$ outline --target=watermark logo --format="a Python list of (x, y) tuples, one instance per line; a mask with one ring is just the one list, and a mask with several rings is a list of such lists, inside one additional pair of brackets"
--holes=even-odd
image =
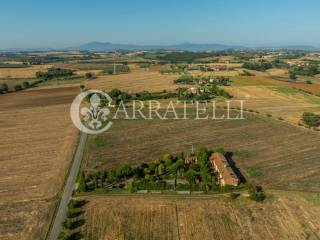
[(70, 113), (72, 121), (77, 128), (81, 131), (88, 134), (98, 134), (106, 131), (113, 125), (112, 121), (108, 119), (108, 115), (110, 114), (110, 110), (105, 105), (106, 102), (112, 103), (112, 98), (108, 94), (102, 91), (98, 90), (87, 90), (87, 91), (80, 93), (74, 100), (71, 105)]
[[(233, 101), (229, 100), (222, 102), (220, 100), (218, 104), (224, 103), (224, 106), (216, 106), (216, 101), (162, 101), (152, 100), (142, 101), (133, 98), (125, 102), (119, 99), (117, 103), (105, 92), (98, 90), (88, 90), (79, 94), (72, 103), (70, 112), (72, 121), (77, 128), (81, 131), (88, 134), (98, 134), (109, 130), (113, 124), (113, 120), (121, 119), (130, 120), (134, 120), (138, 119), (143, 120), (169, 120), (167, 119), (176, 120), (223, 120), (238, 120), (245, 119), (243, 113), (243, 100)], [(108, 107), (108, 106), (112, 108), (112, 112)], [(219, 108), (219, 111), (215, 111)]]

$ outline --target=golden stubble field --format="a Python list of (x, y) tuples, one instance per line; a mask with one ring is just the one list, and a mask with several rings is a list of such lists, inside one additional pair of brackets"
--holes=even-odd
[[(114, 120), (112, 128), (101, 135), (89, 137), (88, 143), (84, 158), (83, 170), (89, 171), (100, 170), (108, 170), (122, 164), (140, 164), (144, 162), (150, 162), (161, 158), (165, 153), (176, 154), (183, 152), (190, 152), (192, 143), (195, 148), (206, 146), (211, 147), (223, 147), (228, 151), (233, 152), (233, 158), (240, 170), (250, 182), (254, 182), (265, 187), (296, 190), (319, 191), (320, 169), (318, 156), (320, 135), (316, 133), (297, 126), (293, 126), (283, 121), (255, 114), (246, 114), (244, 120), (198, 120), (194, 119), (178, 120)], [(216, 114), (220, 118), (221, 112)], [(99, 145), (96, 144), (98, 138)]]
[(115, 88), (117, 88), (124, 91), (133, 92), (149, 91), (150, 92), (157, 92), (165, 90), (170, 91), (174, 90), (180, 87), (186, 87), (183, 85), (177, 85), (172, 82), (177, 79), (178, 79), (180, 75), (172, 74), (161, 74), (157, 72), (151, 71), (138, 70), (127, 74), (111, 75), (106, 75), (98, 76), (96, 79), (88, 81), (86, 85), (90, 88), (109, 91)]
[(56, 196), (61, 188), (68, 168), (72, 158), (78, 134), (70, 121), (69, 112), (70, 103), (79, 90), (75, 88), (59, 88), (53, 89), (24, 91), (0, 96), (0, 126), (1, 132), (0, 159), (1, 163), (0, 176), (0, 239), (6, 240), (21, 239), (44, 239), (47, 230), (52, 217)]
[[(297, 125), (301, 118), (303, 111), (320, 112), (320, 97), (308, 94), (304, 92), (294, 88), (294, 87), (303, 89), (307, 87), (307, 84), (290, 83), (278, 81), (263, 77), (239, 77), (233, 79), (233, 85), (223, 88), (230, 93), (234, 98), (232, 99), (245, 100), (245, 108), (255, 110), (266, 115), (269, 114), (276, 118), (281, 117), (286, 121), (292, 124)], [(318, 85), (314, 84), (309, 86), (316, 92)]]
[(82, 228), (84, 239), (91, 240), (137, 239), (141, 240), (158, 239), (175, 240), (180, 239), (189, 240), (236, 239), (269, 240), (288, 239), (318, 239), (320, 235), (319, 231), (320, 227), (320, 203), (307, 200), (303, 197), (293, 194), (277, 194), (263, 203), (256, 203), (243, 198), (232, 201), (226, 198), (210, 197), (206, 196), (185, 198), (181, 197), (147, 196), (97, 196), (88, 197), (89, 202), (85, 208), (85, 224)]
[(47, 65), (34, 65), (30, 67), (22, 68), (0, 68), (0, 79), (4, 79), (10, 80), (10, 79), (29, 78), (35, 78), (35, 76), (36, 72), (41, 71), (45, 71), (49, 68), (53, 66), (51, 65), (45, 64)]

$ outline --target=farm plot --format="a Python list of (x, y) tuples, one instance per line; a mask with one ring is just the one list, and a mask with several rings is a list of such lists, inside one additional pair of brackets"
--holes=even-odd
[(22, 79), (29, 78), (35, 78), (35, 76), (36, 72), (41, 71), (45, 71), (49, 68), (53, 66), (51, 65), (34, 65), (34, 66), (23, 68), (0, 68), (0, 79), (5, 80), (15, 79), (24, 78)]
[(320, 111), (320, 98), (316, 96), (311, 95), (289, 87), (281, 86), (274, 86), (270, 85), (266, 86), (257, 86), (250, 86), (224, 87), (224, 89), (230, 93), (236, 99), (240, 99), (245, 100), (245, 108), (255, 110), (260, 112), (264, 114), (264, 115), (269, 114), (277, 118), (280, 117), (289, 122), (297, 126), (303, 112), (306, 111), (316, 112)]
[(88, 197), (89, 202), (87, 206), (85, 215), (86, 223), (82, 228), (83, 237), (88, 240), (117, 239), (166, 239), (170, 240), (183, 239), (189, 240), (206, 239), (301, 239), (309, 238), (314, 239), (319, 238), (320, 221), (319, 217), (320, 209), (319, 203), (311, 203), (298, 196), (276, 196), (262, 204), (258, 204), (244, 199), (239, 199), (235, 201), (228, 201), (222, 198), (204, 197), (189, 198), (169, 197), (134, 196), (118, 197), (114, 196)]
[(0, 239), (44, 239), (50, 221), (53, 213), (56, 196), (62, 186), (67, 169), (71, 161), (77, 137), (77, 132), (70, 121), (69, 108), (71, 101), (78, 92), (78, 88), (55, 88), (57, 89), (33, 90), (8, 94), (0, 96), (0, 126), (1, 132), (0, 159), (1, 163), (0, 176)]
[(157, 92), (165, 90), (169, 90), (168, 91), (177, 89), (179, 87), (183, 87), (183, 85), (175, 85), (172, 81), (179, 78), (179, 75), (162, 75), (157, 72), (142, 71), (132, 72), (127, 74), (113, 75), (106, 75), (100, 76), (93, 80), (88, 81), (87, 84), (88, 87), (91, 88), (110, 91), (115, 88), (126, 91), (135, 92), (147, 91), (152, 92)]
[(319, 142), (320, 138), (319, 134), (286, 123), (286, 122), (257, 115), (245, 114), (245, 120), (195, 120), (191, 119), (185, 120), (115, 120), (111, 129), (101, 135), (90, 137), (86, 150), (84, 170), (107, 169), (123, 164), (137, 164), (145, 162), (150, 162), (161, 157), (165, 153), (176, 154), (182, 152), (191, 151), (192, 143), (195, 148), (203, 146), (212, 147), (222, 147), (234, 153), (234, 160), (248, 180), (273, 188), (311, 190), (319, 191), (320, 169), (319, 160), (317, 156), (320, 149)]

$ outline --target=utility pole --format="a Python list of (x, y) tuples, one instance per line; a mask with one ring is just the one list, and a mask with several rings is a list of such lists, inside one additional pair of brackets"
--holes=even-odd
[(115, 61), (116, 57), (116, 49), (114, 52), (114, 59), (113, 70), (113, 74), (116, 74), (116, 65)]

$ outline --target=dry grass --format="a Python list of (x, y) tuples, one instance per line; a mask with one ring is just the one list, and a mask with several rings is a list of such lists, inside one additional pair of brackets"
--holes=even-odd
[(172, 81), (180, 77), (177, 75), (161, 75), (160, 73), (151, 71), (146, 71), (140, 70), (142, 71), (132, 72), (127, 74), (111, 75), (106, 75), (100, 76), (93, 80), (87, 81), (87, 86), (90, 88), (105, 90), (109, 91), (113, 89), (113, 88), (117, 88), (121, 90), (132, 92), (136, 92), (145, 91), (156, 92), (165, 90), (169, 90), (168, 91), (177, 89), (179, 87), (184, 87), (181, 85), (175, 85)]
[(73, 97), (78, 93), (78, 88), (61, 88), (59, 89), (37, 90), (27, 91), (0, 96), (0, 122), (1, 136), (0, 157), (1, 161), (0, 180), (0, 239), (44, 239), (54, 208), (54, 199), (61, 187), (68, 167), (73, 154), (77, 133), (70, 120), (69, 113), (69, 107)]
[(144, 197), (108, 197), (89, 197), (89, 203), (86, 207), (85, 219), (86, 223), (82, 228), (84, 238), (89, 240), (140, 239), (165, 239), (169, 240), (182, 239), (190, 240), (233, 239), (298, 239), (318, 239), (320, 235), (318, 229), (320, 229), (320, 204), (313, 204), (298, 196), (276, 196), (262, 204), (258, 204), (244, 199), (239, 199), (235, 201), (229, 201), (225, 199), (205, 197), (191, 198), (173, 198), (142, 196)]

